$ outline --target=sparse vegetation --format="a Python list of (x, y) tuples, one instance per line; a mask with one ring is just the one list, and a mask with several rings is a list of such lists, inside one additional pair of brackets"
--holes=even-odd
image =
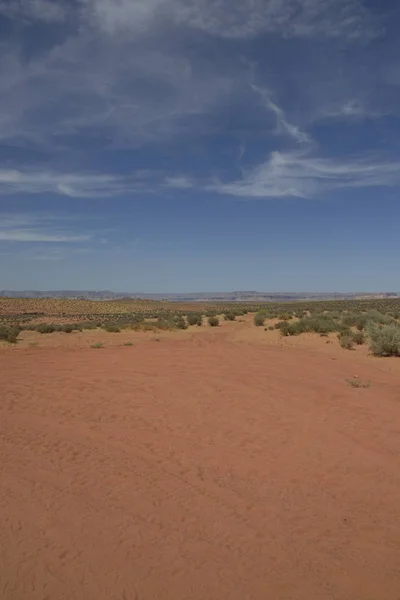
[(359, 377), (353, 377), (355, 378), (348, 379), (346, 380), (349, 385), (354, 388), (367, 388), (371, 387), (371, 382), (369, 381), (364, 381), (358, 378)]
[[(8, 330), (13, 327), (48, 334), (55, 332), (71, 333), (75, 331), (92, 330), (102, 327), (105, 331), (116, 333), (121, 330), (129, 328), (135, 331), (170, 331), (196, 325), (201, 326), (205, 315), (210, 326), (218, 327), (220, 315), (229, 322), (249, 312), (253, 313), (254, 325), (269, 331), (276, 327), (284, 336), (296, 336), (306, 333), (315, 333), (327, 338), (331, 332), (337, 332), (339, 342), (343, 347), (348, 348), (368, 342), (372, 352), (379, 356), (399, 355), (397, 336), (400, 314), (400, 298), (387, 298), (342, 300), (253, 303), (240, 304), (228, 303), (191, 304), (132, 300), (99, 301), (58, 299), (0, 298), (0, 326)], [(266, 319), (279, 319), (275, 326), (268, 325)], [(10, 340), (17, 337), (10, 334)]]
[(104, 327), (105, 331), (109, 333), (119, 333), (121, 330), (119, 326), (114, 323), (106, 323)]
[(98, 343), (92, 344), (90, 347), (94, 349), (100, 349), (104, 347), (103, 343), (99, 342)]
[(56, 332), (56, 328), (54, 325), (42, 323), (43, 324), (39, 324), (36, 328), (36, 331), (42, 334), (49, 334), (54, 332), (55, 330)]

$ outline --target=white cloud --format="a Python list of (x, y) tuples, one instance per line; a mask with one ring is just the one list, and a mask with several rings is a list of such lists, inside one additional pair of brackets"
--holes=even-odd
[(193, 187), (193, 183), (188, 176), (171, 176), (171, 177), (167, 177), (165, 180), (165, 184), (167, 187), (171, 187), (177, 189), (188, 189)]
[(367, 102), (363, 103), (361, 100), (350, 99), (345, 101), (338, 106), (327, 107), (322, 113), (320, 117), (322, 119), (351, 119), (356, 120), (374, 118), (380, 118), (389, 113), (384, 110), (380, 110), (370, 107)]
[(376, 163), (369, 161), (358, 161), (354, 160), (344, 161), (325, 158), (314, 158), (302, 153), (290, 153), (272, 152), (267, 161), (248, 172), (242, 179), (227, 183), (218, 183), (208, 186), (209, 190), (228, 195), (251, 198), (286, 197), (314, 197), (334, 189), (343, 188), (359, 188), (375, 186), (382, 187), (395, 185), (400, 183), (400, 162)]
[(25, 19), (29, 21), (33, 21), (36, 20), (50, 23), (64, 20), (66, 14), (63, 6), (56, 0), (0, 0), (0, 14), (10, 18)]
[(301, 130), (299, 127), (289, 122), (285, 116), (284, 111), (276, 104), (272, 101), (268, 92), (268, 91), (254, 84), (250, 87), (261, 97), (266, 108), (275, 114), (277, 123), (277, 133), (285, 133), (295, 140), (297, 142), (301, 144), (307, 143), (307, 144), (311, 142), (309, 135)]
[(5, 231), (0, 230), (0, 241), (19, 242), (31, 242), (54, 243), (73, 243), (87, 241), (91, 240), (91, 236), (83, 235), (63, 235), (42, 233), (27, 229), (12, 229)]
[(5, 170), (0, 170), (0, 194), (27, 194), (52, 193), (64, 196), (82, 198), (114, 196), (134, 188), (134, 181), (129, 184), (127, 179), (116, 177), (118, 176), (106, 175), (62, 174), (63, 173), (32, 171)]
[[(42, 243), (70, 243), (87, 242), (94, 239), (94, 234), (90, 233), (79, 233), (70, 230), (73, 223), (72, 218), (60, 217), (54, 215), (37, 213), (37, 214), (24, 213), (18, 214), (4, 213), (0, 215), (0, 242)], [(67, 224), (71, 227), (69, 229), (65, 228)]]
[(140, 34), (145, 27), (155, 26), (159, 22), (171, 22), (178, 25), (198, 29), (214, 36), (232, 38), (252, 38), (264, 32), (280, 34), (289, 37), (308, 37), (319, 36), (359, 38), (377, 35), (379, 31), (374, 24), (371, 15), (363, 6), (361, 0), (135, 0), (81, 0), (87, 10), (86, 15), (90, 17), (94, 23), (108, 33), (114, 33), (119, 30), (130, 30)]

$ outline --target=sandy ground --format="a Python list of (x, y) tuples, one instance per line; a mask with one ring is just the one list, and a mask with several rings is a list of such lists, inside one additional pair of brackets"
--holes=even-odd
[[(369, 358), (364, 349), (349, 352), (316, 336), (302, 344), (265, 336), (247, 323), (228, 323), (219, 330), (160, 335), (157, 344), (152, 333), (133, 338), (133, 346), (124, 348), (121, 334), (109, 334), (106, 347), (95, 350), (86, 343), (72, 345), (82, 334), (41, 336), (39, 345), (0, 350), (0, 598), (6, 600), (112, 599), (129, 600), (398, 600), (400, 596), (400, 383), (399, 361)], [(346, 380), (355, 375), (372, 383), (369, 388), (352, 388)]]

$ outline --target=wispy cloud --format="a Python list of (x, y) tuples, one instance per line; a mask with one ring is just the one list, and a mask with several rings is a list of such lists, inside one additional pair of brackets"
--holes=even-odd
[(48, 23), (61, 21), (65, 19), (66, 13), (65, 6), (56, 0), (0, 0), (0, 14), (10, 18), (26, 19), (28, 21), (43, 21)]
[(307, 133), (302, 131), (298, 126), (288, 121), (282, 108), (280, 108), (277, 104), (273, 102), (268, 91), (252, 83), (252, 88), (261, 98), (266, 108), (275, 114), (277, 125), (277, 133), (285, 133), (297, 142), (302, 144), (311, 142), (311, 139)]
[(129, 191), (133, 191), (136, 182), (132, 178), (130, 182), (127, 178), (109, 175), (101, 175), (67, 174), (52, 172), (8, 170), (0, 170), (0, 194), (28, 194), (51, 193), (74, 198), (92, 198), (114, 196)]
[(161, 22), (169, 22), (204, 31), (210, 35), (232, 38), (252, 38), (264, 32), (272, 32), (291, 37), (336, 36), (347, 36), (351, 38), (376, 36), (379, 32), (370, 15), (360, 0), (137, 0), (133, 2), (129, 0), (82, 0), (87, 10), (86, 15), (100, 27), (109, 33), (129, 29), (139, 34), (146, 28)]
[(273, 152), (266, 162), (249, 171), (242, 179), (227, 183), (219, 183), (210, 185), (207, 189), (223, 194), (241, 197), (254, 198), (283, 197), (304, 197), (308, 198), (323, 194), (334, 189), (345, 188), (364, 188), (374, 186), (379, 187), (392, 186), (400, 183), (400, 162), (376, 163), (367, 160), (361, 161), (354, 160), (344, 161), (327, 158), (315, 158), (302, 153), (291, 152), (289, 153)]
[(0, 241), (19, 242), (31, 242), (54, 243), (72, 243), (88, 241), (92, 238), (88, 235), (63, 235), (42, 233), (27, 229), (10, 229), (6, 231), (0, 229)]
[(174, 188), (177, 189), (189, 189), (193, 187), (193, 183), (188, 176), (172, 176), (166, 178), (164, 184), (168, 187)]
[(94, 234), (90, 233), (78, 233), (71, 218), (61, 217), (55, 215), (43, 214), (32, 214), (28, 213), (22, 214), (2, 213), (0, 220), (0, 242), (59, 244), (72, 244), (82, 242), (88, 242), (94, 240)]

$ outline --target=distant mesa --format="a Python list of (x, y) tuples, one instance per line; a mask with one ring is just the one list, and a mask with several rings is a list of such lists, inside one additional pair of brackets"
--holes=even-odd
[(4, 290), (0, 292), (0, 297), (17, 298), (47, 298), (70, 299), (86, 299), (95, 301), (108, 300), (126, 300), (130, 299), (137, 300), (146, 300), (180, 302), (273, 302), (304, 300), (354, 299), (394, 298), (400, 297), (400, 293), (394, 292), (382, 292), (378, 293), (356, 292), (347, 293), (333, 292), (329, 293), (317, 292), (269, 292), (247, 291), (219, 292), (177, 293), (173, 294), (151, 293), (137, 293), (83, 290), (50, 290), (44, 291), (30, 290), (16, 291)]

